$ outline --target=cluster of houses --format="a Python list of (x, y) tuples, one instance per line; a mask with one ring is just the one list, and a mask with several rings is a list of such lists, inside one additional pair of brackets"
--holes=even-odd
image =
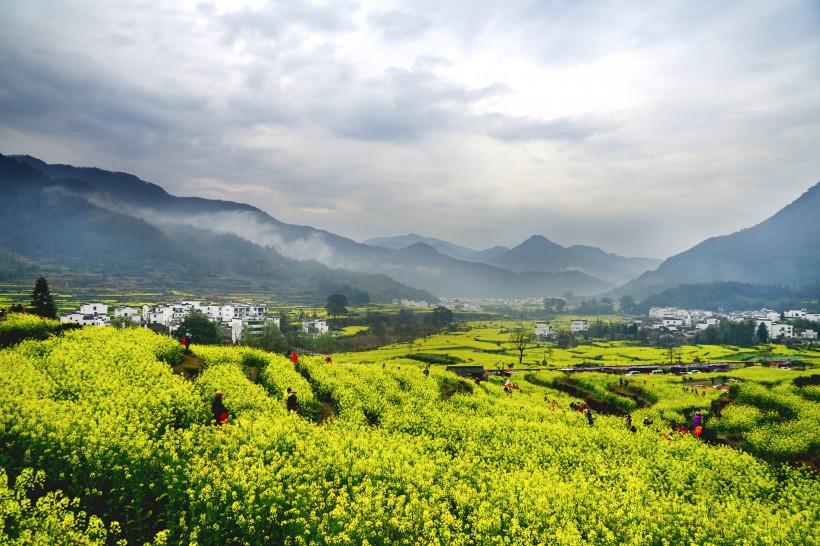
[[(805, 309), (784, 311), (782, 314), (776, 311), (765, 309), (754, 311), (742, 311), (727, 313), (718, 313), (709, 311), (684, 309), (672, 307), (654, 307), (649, 310), (647, 319), (635, 319), (631, 323), (641, 329), (656, 330), (667, 332), (674, 332), (687, 336), (692, 336), (698, 332), (713, 326), (717, 327), (722, 319), (737, 322), (749, 320), (755, 321), (757, 325), (764, 324), (770, 340), (798, 339), (805, 341), (816, 341), (819, 333), (812, 329), (803, 329), (795, 327), (790, 321), (796, 319), (820, 322), (820, 313), (808, 313)], [(548, 321), (535, 321), (534, 334), (537, 339), (543, 340), (553, 337), (557, 334)], [(589, 329), (589, 321), (582, 319), (571, 320), (569, 331), (572, 335), (584, 335)]]
[[(558, 333), (552, 329), (550, 323), (546, 321), (536, 321), (534, 334), (537, 339), (544, 340), (555, 336)], [(574, 335), (582, 335), (589, 330), (589, 322), (585, 319), (576, 319), (570, 321), (570, 333)]]
[[(109, 305), (102, 303), (92, 303), (82, 304), (76, 312), (60, 315), (60, 322), (66, 323), (95, 326), (105, 326), (111, 324), (112, 319), (125, 319), (135, 324), (147, 327), (153, 324), (165, 327), (169, 332), (177, 329), (193, 311), (198, 311), (216, 324), (230, 330), (232, 343), (236, 343), (246, 335), (260, 335), (267, 324), (272, 323), (279, 329), (282, 319), (278, 316), (268, 316), (268, 306), (261, 304), (203, 304), (199, 301), (188, 300), (169, 304), (161, 304), (154, 306), (144, 305), (141, 309), (126, 306), (114, 308), (109, 315)], [(301, 327), (305, 334), (316, 336), (326, 334), (330, 331), (327, 321), (323, 319), (303, 320)]]
[(736, 322), (750, 320), (755, 321), (757, 325), (764, 324), (770, 339), (788, 339), (797, 338), (809, 341), (818, 340), (818, 334), (815, 330), (795, 328), (793, 324), (789, 323), (789, 319), (805, 319), (811, 321), (820, 321), (820, 314), (808, 313), (805, 309), (797, 310), (787, 310), (782, 313), (767, 309), (752, 311), (740, 311), (728, 313), (720, 313), (708, 311), (683, 309), (672, 307), (652, 307), (648, 313), (648, 321), (638, 320), (632, 322), (643, 328), (683, 333), (685, 335), (692, 335), (699, 330), (705, 330), (712, 326), (718, 326), (721, 319)]

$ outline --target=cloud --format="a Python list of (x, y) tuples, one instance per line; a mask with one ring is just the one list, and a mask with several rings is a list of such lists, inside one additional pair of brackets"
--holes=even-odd
[(386, 39), (391, 40), (403, 40), (416, 39), (422, 36), (430, 30), (434, 23), (431, 19), (422, 14), (395, 10), (374, 13), (369, 16), (369, 23), (379, 30)]
[(382, 234), (418, 231), (478, 247), (517, 243), (536, 232), (566, 244), (586, 243), (627, 254), (668, 255), (709, 236), (759, 222), (820, 178), (820, 99), (815, 91), (820, 85), (820, 9), (811, 0), (756, 3), (666, 2), (638, 8), (618, 2), (506, 2), (481, 7), (467, 1), (307, 2), (167, 3), (150, 11), (137, 4), (98, 4), (86, 10), (64, 0), (13, 0), (4, 5), (0, 33), (0, 151), (33, 154), (43, 159), (133, 172), (176, 193), (249, 202), (288, 222), (314, 225), (362, 239)]
[(571, 119), (540, 120), (523, 117), (503, 116), (496, 114), (486, 116), (489, 136), (504, 141), (524, 141), (541, 140), (564, 141), (582, 141), (606, 130), (605, 124), (589, 122)]

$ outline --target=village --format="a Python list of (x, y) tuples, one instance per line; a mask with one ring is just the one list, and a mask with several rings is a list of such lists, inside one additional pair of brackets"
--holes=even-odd
[[(144, 305), (142, 309), (128, 306), (115, 307), (112, 311), (106, 303), (90, 303), (82, 304), (77, 311), (61, 315), (59, 319), (61, 323), (94, 326), (106, 326), (118, 321), (144, 327), (158, 326), (169, 332), (176, 330), (193, 311), (199, 312), (215, 324), (229, 329), (232, 343), (237, 343), (247, 335), (261, 334), (266, 324), (273, 323), (278, 329), (281, 325), (281, 316), (270, 315), (268, 306), (256, 303), (244, 304), (206, 304), (193, 300), (186, 300), (177, 303), (161, 304), (154, 306)], [(317, 336), (329, 333), (328, 321), (320, 318), (306, 319), (301, 322), (301, 329), (306, 335)]]
[[(754, 321), (756, 329), (765, 326), (765, 331), (769, 340), (775, 341), (796, 340), (812, 342), (818, 340), (818, 332), (810, 328), (800, 328), (791, 323), (798, 319), (811, 322), (820, 322), (820, 313), (810, 313), (805, 309), (796, 309), (786, 310), (781, 313), (768, 309), (723, 313), (701, 310), (682, 309), (674, 307), (652, 307), (645, 318), (635, 318), (628, 323), (637, 330), (646, 330), (692, 338), (699, 332), (719, 325), (722, 319), (733, 322)], [(534, 335), (538, 339), (548, 339), (556, 336), (559, 332), (552, 328), (550, 321), (535, 321)], [(590, 329), (590, 320), (577, 318), (570, 321), (569, 332), (574, 336), (585, 337)]]

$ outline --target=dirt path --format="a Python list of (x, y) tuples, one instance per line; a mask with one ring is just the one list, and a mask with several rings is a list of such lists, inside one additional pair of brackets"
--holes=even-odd
[(174, 373), (181, 375), (187, 379), (192, 379), (198, 376), (204, 367), (204, 362), (192, 353), (183, 353), (183, 357), (181, 362), (173, 367)]

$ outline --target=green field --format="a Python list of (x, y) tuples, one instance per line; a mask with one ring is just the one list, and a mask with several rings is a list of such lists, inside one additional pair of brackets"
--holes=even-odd
[[(332, 364), (319, 357), (302, 357), (297, 367), (285, 357), (246, 347), (194, 346), (193, 355), (183, 355), (176, 340), (141, 329), (84, 328), (49, 336), (58, 326), (26, 316), (13, 316), (0, 326), (42, 338), (0, 350), (0, 476), (1, 544), (185, 544), (189, 545), (260, 544), (485, 545), (820, 544), (820, 481), (817, 474), (820, 439), (819, 371), (746, 368), (719, 375), (622, 377), (605, 374), (534, 370), (512, 374), (517, 388), (506, 394), (499, 376), (475, 384), (433, 365), (426, 376), (422, 362), (396, 357), (394, 347), (371, 353), (374, 364), (348, 363), (354, 355), (335, 355)], [(505, 344), (505, 322), (420, 341), (425, 352), (475, 352)], [(210, 403), (215, 389), (222, 389), (231, 420), (225, 426), (213, 426)], [(688, 423), (699, 409), (706, 417), (703, 437), (671, 432), (671, 423)], [(298, 392), (301, 414), (287, 412), (284, 401), (288, 387)], [(593, 408), (593, 424), (568, 405), (583, 402)], [(200, 371), (192, 380), (173, 372), (185, 366)], [(623, 423), (625, 413), (633, 414), (634, 433)]]
[[(483, 321), (467, 323), (465, 330), (433, 335), (415, 342), (389, 345), (371, 351), (339, 354), (337, 358), (342, 362), (358, 363), (363, 362), (370, 363), (387, 361), (417, 352), (453, 356), (464, 362), (492, 368), (518, 366), (518, 358), (510, 339), (510, 331), (521, 323), (511, 321)], [(526, 351), (523, 362), (525, 366), (540, 366), (545, 359), (549, 367), (577, 366), (582, 364), (601, 365), (669, 364), (669, 351), (663, 348), (639, 346), (632, 342), (594, 342), (567, 349), (556, 348), (553, 343), (532, 343)], [(745, 348), (741, 347), (708, 345), (695, 345), (676, 348), (674, 356), (675, 361), (692, 362), (697, 360), (705, 362), (780, 360), (791, 360), (820, 365), (820, 347), (810, 348), (791, 348), (781, 345), (772, 344), (758, 347)], [(525, 323), (529, 329), (532, 323)]]

